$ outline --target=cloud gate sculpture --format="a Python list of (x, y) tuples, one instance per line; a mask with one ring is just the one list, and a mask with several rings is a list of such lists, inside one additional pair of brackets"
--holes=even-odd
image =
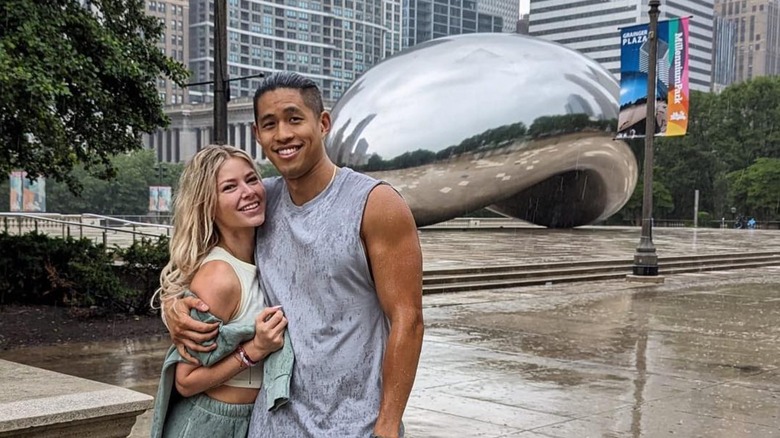
[(435, 39), (383, 60), (358, 79), (333, 108), (333, 126), (327, 140), (328, 154), (334, 162), (388, 181), (405, 197), (419, 226), (431, 225), (483, 208), (548, 227), (563, 228), (595, 223), (615, 213), (627, 202), (634, 189), (638, 174), (636, 159), (626, 144), (614, 139), (618, 110), (618, 84), (609, 72), (587, 57), (557, 44), (530, 37), (510, 34), (472, 34)]

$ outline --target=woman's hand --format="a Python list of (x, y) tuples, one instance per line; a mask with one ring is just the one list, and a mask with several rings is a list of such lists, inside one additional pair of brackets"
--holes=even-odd
[(264, 308), (255, 320), (255, 335), (253, 339), (243, 345), (243, 346), (252, 361), (260, 361), (273, 352), (282, 348), (284, 344), (284, 331), (287, 326), (287, 319), (284, 315), (281, 306)]
[(201, 344), (216, 337), (218, 333), (219, 323), (206, 324), (190, 317), (190, 310), (196, 308), (202, 312), (208, 311), (208, 305), (196, 297), (189, 296), (182, 298), (176, 298), (163, 301), (162, 305), (163, 319), (166, 323), (173, 343), (182, 357), (192, 364), (199, 365), (199, 361), (186, 350), (205, 352), (211, 351), (217, 347), (216, 342), (204, 348)]

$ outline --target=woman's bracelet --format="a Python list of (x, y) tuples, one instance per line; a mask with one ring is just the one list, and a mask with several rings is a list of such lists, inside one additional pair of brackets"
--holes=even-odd
[(241, 344), (237, 348), (237, 352), (239, 357), (244, 364), (248, 367), (252, 367), (256, 366), (259, 362), (260, 361), (255, 361), (251, 359)]

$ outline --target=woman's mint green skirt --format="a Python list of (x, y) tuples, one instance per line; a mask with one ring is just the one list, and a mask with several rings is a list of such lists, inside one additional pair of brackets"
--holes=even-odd
[(202, 393), (192, 397), (180, 399), (170, 406), (166, 418), (163, 433), (163, 438), (196, 438), (200, 437), (209, 438), (245, 438), (248, 433), (252, 410), (254, 404), (230, 404), (215, 400)]

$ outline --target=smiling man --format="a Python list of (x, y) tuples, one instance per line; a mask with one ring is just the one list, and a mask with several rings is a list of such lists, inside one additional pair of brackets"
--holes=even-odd
[[(403, 437), (402, 417), (414, 381), (423, 338), (422, 295), (422, 257), (415, 223), (406, 202), (389, 185), (347, 168), (338, 168), (327, 156), (323, 140), (331, 126), (330, 114), (324, 110), (320, 92), (312, 80), (293, 73), (278, 73), (263, 80), (254, 97), (255, 134), (265, 154), (282, 176), (265, 180), (267, 200), (266, 222), (257, 232), (255, 258), (259, 280), (268, 305), (283, 305), (295, 357), (289, 403), (272, 412), (266, 407), (265, 381), (253, 411), (249, 437)], [(203, 335), (189, 336), (198, 326), (181, 322), (174, 312), (165, 312), (170, 319), (174, 342), (188, 337), (187, 347), (202, 340)]]
[(423, 327), (421, 300), (422, 259), (415, 223), (406, 202), (391, 187), (365, 175), (334, 165), (325, 153), (324, 138), (331, 126), (330, 114), (324, 110), (319, 90), (311, 80), (296, 74), (284, 73), (267, 77), (255, 93), (255, 134), (266, 156), (280, 172), (281, 178), (265, 181), (268, 194), (267, 221), (258, 231), (256, 257), (261, 283), (269, 302), (284, 306), (295, 356), (289, 405), (270, 413), (259, 396), (253, 414), (250, 437), (308, 436), (333, 437), (403, 436), (401, 420), (414, 380), (422, 343)]

